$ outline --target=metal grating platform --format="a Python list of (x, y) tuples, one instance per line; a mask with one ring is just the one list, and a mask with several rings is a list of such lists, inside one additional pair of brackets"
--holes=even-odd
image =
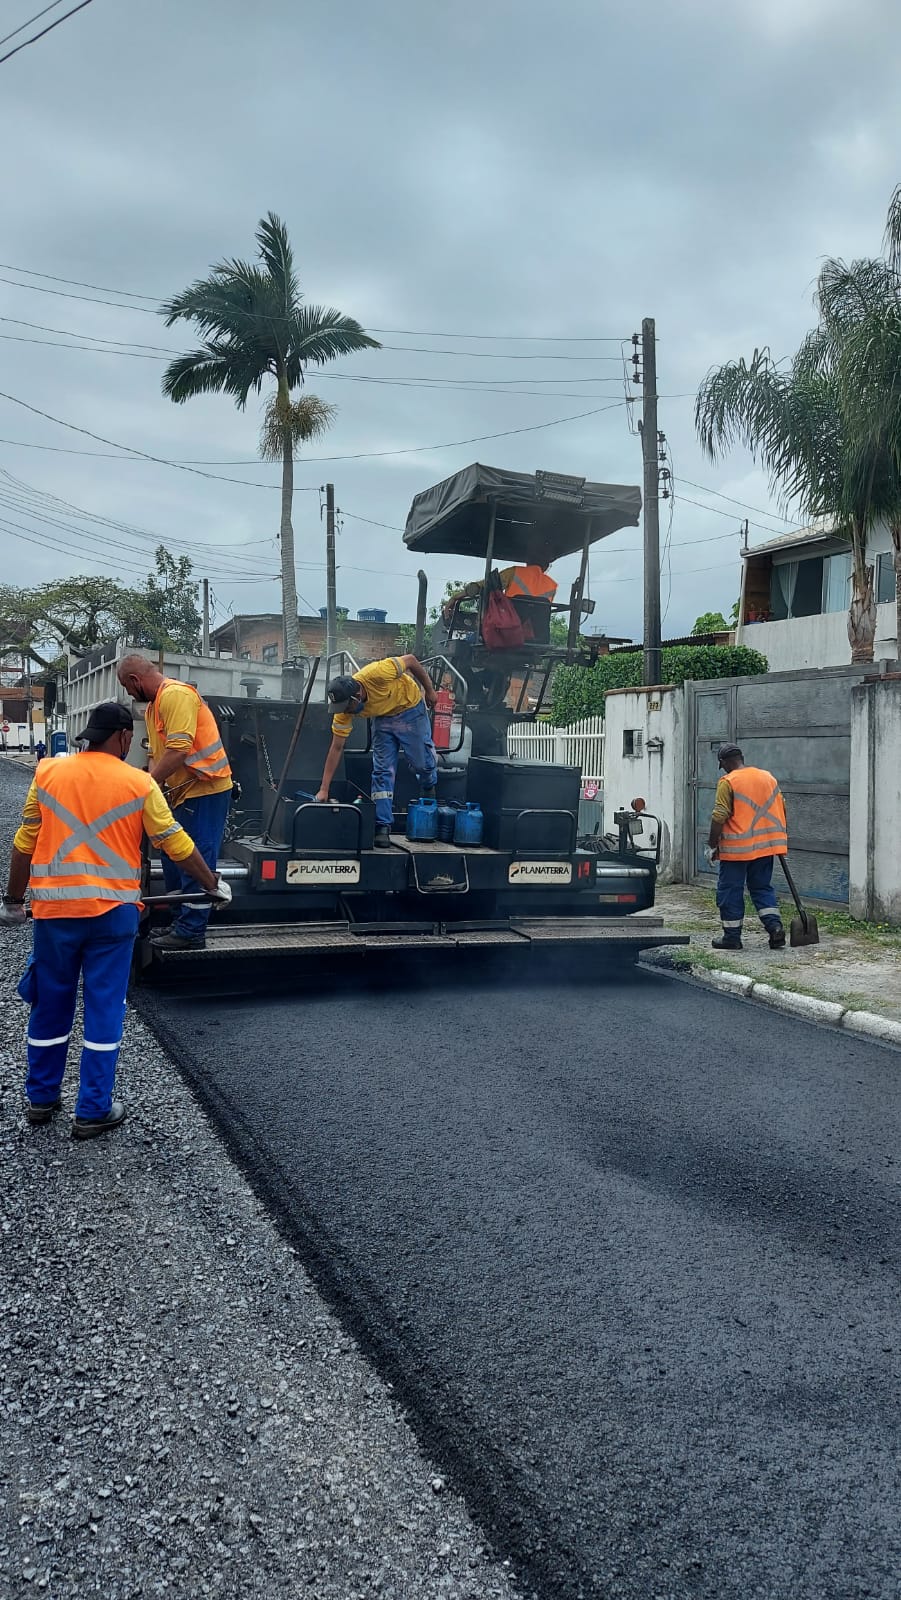
[(177, 951), (156, 949), (151, 943), (143, 946), (144, 963), (168, 968), (222, 961), (249, 961), (310, 956), (326, 956), (348, 951), (376, 953), (396, 950), (426, 954), (478, 948), (528, 948), (545, 945), (593, 946), (628, 951), (654, 946), (686, 944), (688, 936), (665, 933), (660, 916), (633, 918), (534, 918), (512, 919), (507, 923), (486, 924), (380, 925), (355, 925), (345, 922), (282, 924), (252, 924), (208, 928), (206, 949)]

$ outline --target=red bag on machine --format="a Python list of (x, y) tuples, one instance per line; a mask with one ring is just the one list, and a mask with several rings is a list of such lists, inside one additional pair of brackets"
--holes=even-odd
[(510, 599), (501, 590), (492, 590), (489, 594), (482, 625), (482, 637), (486, 648), (490, 650), (507, 650), (521, 648), (526, 641), (526, 635), (523, 623)]

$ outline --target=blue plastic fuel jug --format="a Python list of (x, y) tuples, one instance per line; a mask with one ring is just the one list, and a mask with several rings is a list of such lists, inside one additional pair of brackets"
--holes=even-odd
[(480, 804), (467, 801), (465, 808), (457, 811), (455, 820), (454, 843), (460, 846), (470, 846), (474, 847), (482, 845), (484, 820)]
[(456, 819), (458, 807), (448, 804), (440, 804), (437, 810), (437, 825), (436, 836), (438, 841), (451, 844), (454, 840)]
[(406, 835), (412, 841), (432, 841), (436, 839), (438, 807), (435, 799), (416, 799), (408, 805)]

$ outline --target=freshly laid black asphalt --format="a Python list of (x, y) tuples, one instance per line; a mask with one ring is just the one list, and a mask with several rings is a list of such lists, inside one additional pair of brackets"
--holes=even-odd
[(314, 1274), (384, 1372), (527, 1592), (552, 1600), (588, 1597), (844, 1600), (901, 1595), (901, 1054), (656, 974), (574, 986), (539, 972), (524, 984), (474, 971), (435, 985), (401, 966), (309, 994), (220, 998), (143, 995), (141, 1003), (303, 1252)]

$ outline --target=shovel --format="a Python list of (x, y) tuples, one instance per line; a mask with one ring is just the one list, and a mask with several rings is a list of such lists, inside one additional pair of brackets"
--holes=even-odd
[(789, 941), (792, 947), (816, 945), (820, 942), (816, 918), (804, 908), (785, 856), (779, 856), (782, 868), (798, 912), (798, 916), (792, 919), (790, 926)]

